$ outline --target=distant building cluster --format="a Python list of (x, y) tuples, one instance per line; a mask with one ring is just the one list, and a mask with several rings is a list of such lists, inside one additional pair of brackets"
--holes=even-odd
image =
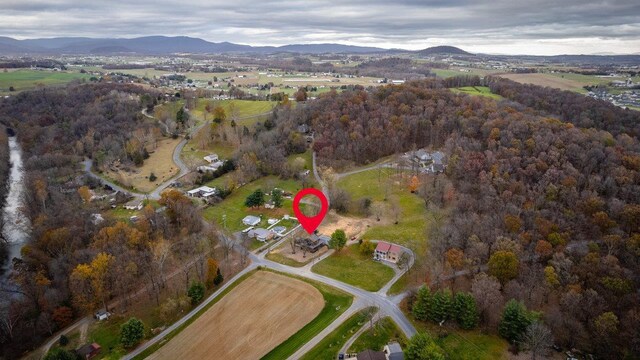
[(587, 95), (593, 98), (602, 100), (607, 101), (617, 106), (625, 108), (631, 107), (640, 108), (640, 90), (629, 90), (621, 92), (617, 94), (611, 93), (605, 88), (597, 88), (589, 91)]

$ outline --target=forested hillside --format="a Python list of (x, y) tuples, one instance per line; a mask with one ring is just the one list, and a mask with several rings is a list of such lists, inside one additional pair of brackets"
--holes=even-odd
[[(15, 129), (24, 153), (26, 191), (22, 211), (31, 224), (30, 238), (22, 250), (22, 259), (15, 259), (13, 280), (18, 286), (14, 291), (22, 296), (14, 296), (4, 290), (1, 318), (2, 326), (2, 357), (15, 358), (76, 319), (101, 307), (107, 307), (112, 298), (118, 297), (125, 309), (131, 305), (131, 295), (148, 285), (151, 300), (158, 304), (165, 285), (167, 269), (187, 261), (197, 268), (204, 282), (204, 267), (211, 248), (212, 235), (199, 235), (203, 229), (198, 209), (183, 195), (175, 190), (165, 193), (159, 203), (167, 207), (167, 212), (158, 213), (148, 205), (136, 225), (106, 216), (102, 222), (93, 215), (111, 208), (108, 201), (92, 201), (91, 191), (106, 192), (95, 181), (84, 175), (79, 163), (85, 155), (99, 162), (117, 158), (133, 160), (130, 156), (141, 149), (127, 144), (137, 141), (136, 134), (150, 132), (156, 127), (139, 112), (156, 94), (135, 86), (104, 84), (100, 85), (74, 85), (59, 89), (46, 89), (22, 93), (0, 103), (0, 122)], [(188, 277), (190, 265), (184, 269)]]
[(399, 86), (390, 86), (369, 91), (361, 90), (341, 94), (331, 93), (295, 111), (316, 130), (315, 148), (324, 164), (336, 166), (346, 162), (364, 164), (385, 156), (425, 146), (444, 149), (449, 158), (447, 173), (455, 188), (455, 201), (446, 223), (430, 235), (431, 278), (437, 281), (447, 268), (481, 270), (488, 264), (489, 277), (477, 275), (473, 281), (484, 325), (495, 330), (504, 303), (511, 298), (523, 301), (529, 309), (540, 311), (545, 322), (552, 330), (557, 342), (566, 347), (575, 346), (608, 356), (640, 355), (640, 338), (636, 327), (640, 317), (639, 277), (640, 271), (640, 144), (637, 137), (640, 114), (569, 93), (499, 81), (490, 84), (499, 94), (525, 104), (453, 94), (436, 81), (421, 81)]

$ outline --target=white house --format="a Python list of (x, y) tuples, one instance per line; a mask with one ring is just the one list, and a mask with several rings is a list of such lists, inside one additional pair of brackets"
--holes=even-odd
[(143, 200), (141, 199), (135, 199), (128, 202), (124, 205), (124, 208), (128, 210), (141, 210), (143, 207)]
[(257, 228), (252, 230), (248, 233), (249, 237), (254, 237), (259, 241), (265, 242), (273, 238), (275, 234), (273, 231), (261, 228)]
[(202, 172), (206, 172), (209, 171), (214, 172), (218, 170), (224, 163), (223, 161), (218, 160), (213, 162), (212, 162), (208, 165), (206, 165), (198, 166), (197, 170)]
[(210, 154), (206, 156), (204, 156), (204, 160), (208, 162), (208, 163), (212, 163), (218, 161), (219, 159), (218, 155), (216, 154)]
[(248, 226), (254, 226), (260, 223), (261, 219), (259, 217), (251, 215), (249, 215), (242, 219), (242, 221), (243, 223)]
[(400, 257), (402, 250), (398, 245), (380, 241), (377, 244), (376, 248), (374, 252), (374, 260), (385, 260), (394, 263), (396, 263)]
[(187, 191), (188, 196), (193, 197), (206, 198), (217, 194), (217, 189), (206, 186), (201, 186), (201, 187)]

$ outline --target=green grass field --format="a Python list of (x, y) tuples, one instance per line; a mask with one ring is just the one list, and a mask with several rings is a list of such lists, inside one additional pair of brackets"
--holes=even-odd
[(279, 345), (262, 358), (263, 360), (274, 359), (285, 359), (292, 355), (299, 348), (310, 340), (319, 333), (351, 306), (353, 298), (349, 295), (329, 286), (303, 278), (295, 277), (306, 282), (317, 288), (322, 294), (325, 300), (325, 306), (317, 317), (297, 332), (284, 342)]
[(429, 70), (433, 73), (438, 77), (445, 78), (459, 76), (471, 76), (475, 75), (480, 76), (484, 76), (496, 72), (495, 70), (491, 70), (468, 68), (464, 69), (468, 71), (461, 71), (458, 69), (436, 69), (434, 68)]
[(340, 349), (358, 329), (365, 325), (368, 320), (367, 313), (368, 309), (363, 309), (353, 315), (344, 322), (335, 330), (321, 341), (301, 358), (303, 360), (331, 360), (336, 359)]
[[(190, 116), (195, 117), (197, 125), (205, 122), (205, 109), (208, 103), (213, 108), (220, 106), (225, 109), (228, 123), (231, 121), (231, 108), (235, 108), (236, 113), (238, 117), (243, 119), (237, 120), (237, 125), (241, 127), (246, 126), (250, 128), (258, 122), (263, 122), (268, 116), (255, 116), (269, 111), (278, 103), (269, 101), (229, 100), (224, 100), (218, 101), (201, 99), (198, 103), (195, 109), (190, 111)], [(224, 159), (230, 158), (235, 150), (234, 146), (230, 143), (219, 141), (213, 142), (203, 150), (198, 143), (198, 135), (193, 133), (191, 138), (184, 147), (181, 153), (181, 158), (204, 163), (203, 157), (211, 153), (215, 153)], [(167, 110), (174, 118), (176, 112), (183, 103), (182, 101), (174, 103), (161, 105), (160, 111)], [(213, 115), (207, 114), (206, 119), (211, 120)]]
[[(21, 91), (34, 89), (40, 84), (48, 86), (62, 85), (78, 79), (83, 79), (87, 80), (92, 76), (88, 74), (83, 74), (78, 72), (62, 71), (57, 72), (45, 70), (38, 70), (20, 69), (20, 70), (4, 72), (0, 72), (0, 93), (5, 95), (15, 93)], [(15, 92), (10, 92), (9, 90), (10, 86), (14, 87)]]
[(388, 189), (389, 197), (395, 197), (401, 210), (398, 225), (390, 221), (383, 225), (371, 226), (365, 233), (363, 239), (385, 240), (405, 245), (415, 241), (425, 245), (427, 227), (429, 222), (428, 213), (422, 199), (408, 190), (409, 175), (405, 174), (402, 178), (392, 175), (396, 171), (388, 169), (374, 169), (351, 175), (340, 180), (337, 186), (348, 192), (351, 196), (353, 203), (357, 203), (359, 199), (367, 197), (374, 202), (382, 203), (385, 209), (383, 217), (390, 218), (390, 200), (384, 201), (385, 193)]
[[(228, 121), (232, 120), (232, 108), (235, 108), (235, 112), (238, 118), (243, 118), (269, 112), (278, 103), (271, 101), (234, 100), (213, 100), (203, 99), (198, 101), (197, 107), (190, 112), (199, 119), (204, 120), (205, 110), (207, 105), (214, 109), (217, 106), (221, 106), (225, 111)], [(243, 119), (238, 121), (238, 125), (242, 126), (244, 125), (248, 126), (251, 125), (257, 121), (258, 117), (248, 119)], [(207, 113), (207, 119), (211, 119), (212, 115)]]
[(504, 359), (508, 359), (508, 342), (496, 335), (490, 334), (485, 334), (478, 330), (467, 331), (458, 329), (441, 328), (436, 324), (418, 321), (414, 320), (410, 314), (407, 314), (418, 331), (425, 331), (431, 335), (445, 352), (449, 359), (474, 360), (483, 360)]
[(363, 289), (369, 291), (377, 291), (393, 278), (394, 274), (393, 269), (379, 262), (373, 260), (371, 256), (360, 253), (358, 243), (344, 248), (340, 251), (333, 254), (312, 267), (312, 271), (319, 274), (330, 277)]
[(396, 280), (396, 281), (389, 289), (388, 294), (391, 295), (395, 295), (400, 293), (405, 290), (406, 287), (409, 283), (409, 275), (410, 274), (406, 273)]
[(301, 189), (301, 184), (294, 180), (282, 180), (274, 176), (268, 176), (257, 180), (234, 190), (232, 194), (216, 205), (210, 206), (204, 210), (203, 214), (206, 220), (215, 221), (221, 225), (225, 225), (222, 216), (226, 214), (226, 229), (233, 232), (247, 228), (241, 221), (245, 216), (250, 215), (263, 216), (263, 222), (257, 226), (267, 227), (266, 221), (269, 217), (274, 218), (280, 218), (285, 214), (293, 215), (291, 199), (284, 199), (283, 207), (279, 209), (266, 209), (262, 207), (254, 209), (248, 208), (244, 205), (247, 196), (259, 188), (266, 192), (270, 191), (275, 187), (294, 193)]
[(493, 94), (488, 87), (482, 86), (470, 86), (466, 87), (452, 88), (451, 91), (458, 93), (464, 93), (470, 95), (479, 96), (483, 96), (491, 98), (497, 100), (501, 100), (504, 98), (497, 94)]
[(373, 331), (370, 330), (366, 331), (359, 336), (348, 351), (351, 353), (356, 353), (368, 349), (376, 351), (381, 351), (385, 345), (396, 340), (404, 349), (407, 342), (406, 338), (392, 319), (388, 317), (384, 317), (375, 324)]

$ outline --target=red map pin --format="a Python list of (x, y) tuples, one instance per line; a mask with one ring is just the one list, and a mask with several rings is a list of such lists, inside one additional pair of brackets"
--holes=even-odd
[[(320, 190), (313, 188), (306, 188), (298, 192), (295, 197), (292, 205), (294, 213), (303, 228), (311, 235), (318, 227), (324, 218), (328, 210), (328, 202), (326, 197)], [(321, 208), (319, 212), (316, 216), (310, 217), (305, 216), (299, 208), (299, 204), (302, 198), (307, 195), (313, 195), (319, 199), (321, 203)]]

